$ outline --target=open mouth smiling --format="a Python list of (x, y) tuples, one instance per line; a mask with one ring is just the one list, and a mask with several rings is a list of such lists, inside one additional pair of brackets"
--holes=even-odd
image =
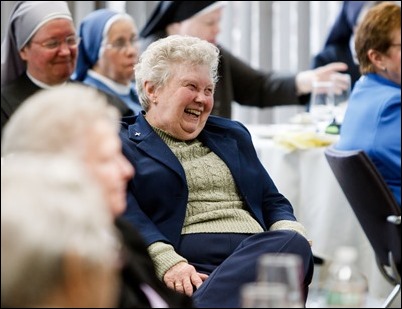
[(198, 117), (200, 116), (202, 112), (198, 110), (194, 109), (185, 109), (185, 113), (189, 114), (190, 115), (194, 115), (192, 116)]

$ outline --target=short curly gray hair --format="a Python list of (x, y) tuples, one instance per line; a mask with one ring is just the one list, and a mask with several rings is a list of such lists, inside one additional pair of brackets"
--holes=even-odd
[(19, 108), (12, 116), (3, 129), (2, 135), (1, 148), (2, 156), (15, 152), (23, 152), (32, 151), (48, 153), (58, 153), (66, 151), (80, 152), (86, 150), (81, 146), (86, 144), (85, 139), (96, 122), (102, 120), (110, 122), (115, 128), (117, 134), (119, 127), (120, 113), (116, 108), (108, 104), (106, 96), (105, 96), (97, 90), (79, 83), (73, 83), (49, 89), (43, 90), (36, 93), (23, 102)]
[(160, 39), (150, 45), (142, 54), (137, 65), (135, 67), (136, 87), (143, 110), (148, 111), (151, 102), (144, 90), (144, 85), (146, 81), (150, 81), (158, 88), (164, 86), (171, 76), (172, 66), (177, 64), (196, 65), (209, 65), (211, 78), (215, 86), (218, 79), (217, 73), (219, 60), (219, 49), (214, 45), (206, 41), (195, 37), (176, 35), (172, 35), (165, 38)]

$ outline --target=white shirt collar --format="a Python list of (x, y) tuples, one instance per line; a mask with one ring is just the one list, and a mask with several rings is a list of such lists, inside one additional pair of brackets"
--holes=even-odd
[(36, 85), (41, 88), (45, 89), (49, 89), (60, 86), (67, 84), (67, 82), (64, 82), (60, 84), (54, 85), (49, 85), (41, 81), (40, 81), (32, 76), (27, 70), (26, 73), (29, 79)]
[(89, 69), (87, 74), (92, 77), (100, 81), (117, 93), (121, 95), (125, 95), (129, 94), (130, 90), (130, 85), (124, 85), (116, 82), (98, 73), (91, 69)]

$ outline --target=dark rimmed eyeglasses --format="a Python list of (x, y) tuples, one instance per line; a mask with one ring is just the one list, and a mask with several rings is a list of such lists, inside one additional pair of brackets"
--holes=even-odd
[(66, 37), (64, 40), (50, 39), (43, 42), (30, 41), (32, 42), (30, 43), (34, 43), (39, 45), (46, 49), (51, 50), (55, 50), (59, 48), (64, 42), (69, 48), (73, 48), (77, 47), (80, 41), (80, 37), (73, 35)]

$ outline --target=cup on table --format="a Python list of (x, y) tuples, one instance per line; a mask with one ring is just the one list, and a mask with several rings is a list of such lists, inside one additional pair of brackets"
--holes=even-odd
[(286, 297), (286, 302), (289, 308), (300, 308), (304, 307), (304, 298), (302, 295), (302, 289), (301, 287), (303, 275), (302, 266), (302, 261), (300, 256), (292, 254), (287, 254), (265, 253), (259, 259), (257, 265), (257, 282), (277, 283), (285, 285), (287, 290)]
[(252, 282), (244, 284), (241, 288), (240, 296), (241, 302), (241, 308), (287, 308), (287, 289), (286, 285), (281, 283), (261, 282)]

